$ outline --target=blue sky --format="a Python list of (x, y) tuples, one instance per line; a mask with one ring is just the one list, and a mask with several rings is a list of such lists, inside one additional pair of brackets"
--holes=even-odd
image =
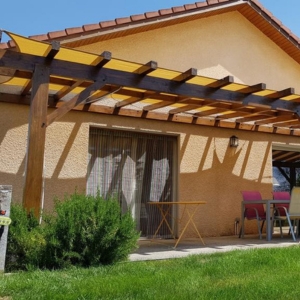
[[(107, 1), (99, 0), (54, 0), (50, 1), (36, 0), (21, 0), (17, 1), (9, 0), (5, 1), (3, 0), (0, 7), (0, 29), (4, 29), (18, 34), (26, 36), (46, 33), (50, 31), (62, 30), (66, 28), (73, 27), (110, 20), (121, 17), (125, 17), (150, 11), (156, 11), (163, 8), (168, 8), (196, 2), (198, 1), (180, 0), (111, 0)], [(299, 18), (300, 4), (300, 0), (260, 0), (263, 6), (269, 10), (274, 15), (295, 34), (300, 37), (300, 23)], [(7, 41), (7, 36), (3, 34), (2, 43)]]

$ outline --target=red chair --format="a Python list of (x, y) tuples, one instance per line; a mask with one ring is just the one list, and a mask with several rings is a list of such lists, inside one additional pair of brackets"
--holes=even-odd
[[(260, 240), (262, 237), (262, 232), (263, 228), (266, 218), (266, 214), (265, 209), (263, 203), (255, 203), (253, 204), (245, 204), (244, 207), (244, 213), (243, 218), (249, 220), (257, 220), (257, 224), (259, 233)], [(243, 199), (243, 201), (249, 201), (262, 200), (262, 198), (260, 192), (256, 191), (241, 191)], [(241, 228), (240, 232), (239, 237), (243, 234), (244, 228)], [(261, 225), (260, 227), (260, 223), (261, 221)]]
[[(274, 212), (273, 217), (274, 221), (277, 220), (279, 220), (279, 222), (281, 238), (283, 238), (282, 227), (282, 218), (280, 217), (286, 217), (286, 211), (290, 210), (289, 209), (289, 204), (284, 203), (284, 204), (283, 204), (278, 203), (274, 204)], [(272, 192), (274, 201), (275, 200), (290, 200), (290, 193), (286, 191), (279, 191), (275, 192)]]

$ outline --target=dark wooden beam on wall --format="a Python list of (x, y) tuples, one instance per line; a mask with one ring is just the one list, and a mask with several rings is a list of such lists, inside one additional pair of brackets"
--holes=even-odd
[(289, 88), (279, 91), (277, 91), (273, 93), (266, 96), (268, 98), (274, 99), (278, 99), (293, 95), (294, 93), (295, 95), (295, 91), (294, 88)]
[(217, 81), (212, 83), (208, 85), (208, 87), (217, 88), (219, 89), (220, 88), (224, 87), (233, 83), (234, 83), (234, 77), (232, 76), (227, 76), (222, 79), (218, 80)]
[(95, 60), (97, 61), (94, 61), (93, 66), (94, 64), (97, 68), (101, 68), (108, 63), (111, 59), (111, 52), (107, 51), (105, 51)]
[(44, 65), (36, 65), (33, 74), (31, 99), (29, 120), (28, 129), (28, 141), (25, 171), (25, 181), (23, 197), (23, 203), (27, 211), (34, 209), (35, 216), (39, 216), (41, 208), (43, 196), (43, 178), (44, 156), (46, 132), (46, 128), (45, 126), (47, 113), (49, 86), (50, 69)]
[(88, 99), (98, 90), (105, 85), (105, 80), (99, 80), (94, 83), (77, 95), (70, 100), (66, 101), (66, 103), (58, 108), (47, 116), (46, 126), (48, 126), (53, 122), (59, 118), (60, 118), (72, 109), (78, 105), (82, 103)]
[[(194, 117), (193, 124), (215, 126), (217, 120), (217, 126), (227, 128), (237, 128), (246, 130), (295, 135), (300, 135), (298, 130), (290, 131), (288, 127), (283, 128), (279, 126), (288, 124), (291, 120), (275, 123), (274, 127), (255, 124), (236, 123), (229, 119), (237, 117), (240, 111), (242, 119), (246, 117), (244, 110), (256, 113), (261, 109), (270, 110), (287, 110), (300, 115), (300, 103), (296, 102), (283, 100), (278, 97), (292, 94), (293, 90), (289, 89), (278, 91), (275, 98), (259, 95), (252, 93), (265, 88), (264, 84), (260, 84), (236, 91), (220, 88), (233, 83), (233, 76), (228, 76), (209, 85), (202, 85), (187, 79), (195, 77), (195, 70), (191, 69), (184, 73), (177, 81), (164, 78), (163, 71), (161, 76), (147, 76), (147, 71), (138, 73), (100, 67), (109, 61), (100, 56), (94, 66), (59, 60), (54, 58), (46, 63), (50, 69), (50, 83), (59, 82), (64, 88), (57, 93), (62, 96), (72, 92), (72, 85), (86, 89), (95, 82), (105, 82), (104, 86), (98, 90), (100, 95), (114, 86), (124, 86), (115, 94), (121, 98), (126, 95), (130, 100), (126, 102), (120, 101), (117, 106), (118, 110), (113, 113), (131, 116), (138, 116), (140, 112), (135, 112), (131, 109), (123, 109), (123, 106), (149, 98), (159, 102), (144, 106), (141, 103), (141, 112), (147, 112), (147, 118), (171, 120), (167, 112), (161, 111), (159, 117), (153, 110), (181, 102), (187, 105), (195, 105), (195, 109), (209, 105), (215, 108), (209, 111), (190, 113), (191, 117), (179, 115), (179, 110), (174, 110), (172, 121), (191, 123), (192, 114)], [(0, 50), (0, 71), (10, 68), (18, 74), (28, 78), (32, 72), (34, 64), (46, 64), (45, 58), (16, 52), (9, 50)], [(84, 105), (87, 99), (93, 99), (94, 94), (78, 102), (76, 99), (65, 101), (54, 101), (51, 107), (61, 108), (54, 114), (49, 115), (48, 124), (71, 109), (75, 109), (77, 105)], [(91, 111), (93, 104), (85, 106), (83, 111)], [(205, 115), (214, 120), (199, 120)], [(297, 126), (299, 121), (293, 119), (291, 123)], [(111, 113), (108, 107), (104, 113)], [(27, 98), (20, 97), (20, 102)], [(140, 117), (146, 117), (143, 113)], [(268, 114), (265, 119), (269, 118)]]
[(247, 94), (250, 94), (262, 91), (266, 89), (266, 84), (264, 83), (261, 83), (254, 85), (244, 88), (240, 90), (238, 90), (239, 92)]
[[(186, 82), (179, 82), (162, 78), (147, 76), (142, 77), (139, 74), (105, 68), (101, 68), (70, 62), (53, 59), (50, 67), (52, 76), (60, 76), (77, 80), (83, 80), (92, 82), (105, 80), (107, 84), (126, 86), (130, 88), (134, 88), (147, 90), (187, 97), (194, 97), (206, 99), (214, 101), (221, 99), (225, 101), (233, 101), (241, 102), (245, 105), (253, 104), (251, 105), (265, 105), (283, 109), (294, 110), (299, 109), (300, 104), (278, 99), (272, 101), (266, 96), (261, 96), (253, 94), (247, 94), (218, 88), (209, 86), (203, 86)], [(33, 64), (44, 64), (44, 58), (40, 57), (16, 52), (7, 50), (0, 50), (1, 66), (20, 70), (33, 72)], [(227, 80), (227, 84), (231, 81), (229, 76)]]
[(141, 75), (145, 76), (156, 70), (158, 65), (157, 62), (153, 61), (151, 61), (146, 64), (140, 67), (135, 73), (137, 73)]
[(193, 68), (192, 68), (188, 70), (174, 78), (172, 80), (180, 82), (185, 82), (197, 76), (197, 69)]
[(52, 41), (51, 44), (51, 49), (50, 47), (49, 51), (46, 56), (46, 59), (50, 60), (50, 61), (56, 56), (60, 49), (60, 42), (58, 41)]
[(200, 106), (192, 105), (186, 105), (184, 106), (172, 109), (169, 112), (170, 115), (188, 111), (191, 110), (197, 109)]

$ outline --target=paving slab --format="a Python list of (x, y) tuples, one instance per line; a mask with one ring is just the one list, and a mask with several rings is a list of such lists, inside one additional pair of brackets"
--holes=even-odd
[(300, 247), (299, 240), (295, 243), (290, 236), (286, 235), (282, 238), (278, 235), (274, 236), (271, 241), (266, 241), (265, 236), (260, 240), (257, 235), (250, 235), (240, 239), (238, 236), (227, 236), (203, 238), (205, 245), (204, 245), (197, 239), (186, 239), (182, 241), (174, 248), (175, 243), (173, 239), (149, 240), (139, 240), (139, 247), (135, 252), (130, 255), (129, 259), (132, 261), (136, 261), (155, 260), (177, 258), (195, 254), (206, 254), (217, 253), (236, 250), (243, 250), (256, 248), (287, 247), (296, 245)]

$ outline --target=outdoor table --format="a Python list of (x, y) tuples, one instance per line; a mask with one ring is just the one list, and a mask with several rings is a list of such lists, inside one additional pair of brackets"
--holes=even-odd
[(289, 204), (291, 200), (281, 200), (268, 199), (264, 200), (245, 200), (241, 202), (241, 236), (244, 237), (244, 216), (245, 204), (263, 204), (265, 205), (266, 215), (266, 240), (268, 241), (272, 240), (272, 225), (273, 219), (271, 211), (273, 209), (272, 205), (277, 204)]
[(170, 213), (171, 208), (175, 205), (179, 206), (183, 206), (183, 210), (180, 218), (177, 219), (180, 224), (186, 215), (187, 217), (186, 223), (184, 226), (175, 244), (174, 248), (176, 248), (182, 238), (184, 233), (189, 225), (192, 225), (203, 245), (205, 244), (194, 222), (193, 218), (200, 205), (207, 203), (204, 201), (188, 201), (186, 202), (148, 202), (149, 205), (153, 205), (157, 207), (161, 213), (162, 219), (157, 228), (154, 234), (152, 239), (154, 239), (159, 231), (162, 225), (165, 223), (174, 239), (176, 239), (173, 231), (166, 217), (171, 214)]

